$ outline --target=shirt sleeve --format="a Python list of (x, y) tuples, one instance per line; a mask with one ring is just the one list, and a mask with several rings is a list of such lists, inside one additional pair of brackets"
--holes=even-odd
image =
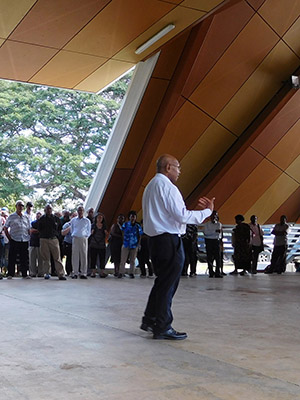
[(193, 224), (198, 225), (202, 223), (207, 217), (211, 215), (212, 211), (210, 209), (198, 210), (194, 210), (192, 211), (187, 209), (182, 196), (180, 192), (174, 184), (170, 189), (166, 196), (162, 197), (164, 198), (165, 207), (172, 218), (176, 221), (181, 224)]

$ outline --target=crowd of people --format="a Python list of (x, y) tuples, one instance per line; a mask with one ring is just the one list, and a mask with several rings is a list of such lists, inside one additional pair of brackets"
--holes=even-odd
[(153, 278), (154, 274), (150, 259), (147, 236), (143, 232), (141, 224), (137, 223), (137, 213), (132, 209), (128, 214), (128, 222), (123, 214), (119, 215), (115, 224), (109, 229), (106, 223), (105, 217), (101, 212), (95, 213), (93, 208), (89, 208), (86, 218), (83, 206), (79, 206), (75, 212), (64, 211), (60, 212), (54, 212), (50, 204), (46, 204), (43, 215), (40, 211), (33, 213), (33, 202), (27, 202), (25, 211), (25, 205), (22, 200), (18, 200), (15, 205), (16, 209), (14, 213), (9, 214), (7, 206), (1, 209), (1, 228), (0, 263), (1, 271), (0, 280), (4, 277), (11, 279), (15, 276), (21, 276), (25, 279), (40, 277), (49, 279), (53, 276), (57, 276), (59, 280), (66, 280), (66, 276), (75, 279), (83, 279), (99, 277), (106, 278), (105, 267), (109, 257), (114, 266), (114, 276), (122, 279), (125, 275), (126, 262), (130, 264), (128, 277), (135, 278), (136, 259), (140, 269), (142, 278), (148, 276)]
[[(9, 215), (6, 207), (1, 208), (1, 220), (0, 265), (2, 273), (0, 279), (4, 277), (10, 279), (18, 274), (27, 279), (41, 276), (48, 280), (52, 276), (57, 276), (61, 280), (65, 280), (67, 275), (73, 279), (83, 279), (99, 277), (104, 279), (108, 275), (105, 269), (109, 257), (114, 267), (114, 277), (125, 278), (126, 263), (129, 263), (129, 278), (134, 279), (136, 266), (140, 269), (140, 277), (154, 277), (155, 273), (149, 251), (149, 238), (142, 230), (143, 221), (137, 223), (137, 214), (133, 209), (129, 212), (127, 221), (123, 214), (118, 215), (116, 222), (108, 229), (104, 214), (95, 213), (93, 208), (89, 209), (85, 218), (83, 206), (79, 206), (76, 212), (64, 211), (54, 213), (50, 204), (46, 204), (43, 215), (40, 211), (33, 213), (33, 202), (27, 202), (25, 212), (23, 202), (19, 199), (16, 204), (16, 211)], [(264, 250), (263, 231), (255, 215), (251, 216), (249, 225), (244, 222), (244, 217), (240, 214), (235, 216), (236, 225), (232, 232), (232, 238), (234, 269), (229, 275), (256, 274), (259, 254)], [(209, 278), (223, 278), (226, 274), (223, 270), (223, 232), (218, 213), (215, 209), (203, 227)], [(279, 274), (285, 271), (286, 265), (287, 236), (289, 228), (286, 222), (286, 216), (282, 216), (279, 223), (274, 228), (272, 232), (275, 236), (273, 253), (271, 263), (264, 272), (268, 274), (275, 272)], [(198, 259), (198, 225), (188, 224), (182, 237), (185, 259), (181, 275), (195, 277)]]

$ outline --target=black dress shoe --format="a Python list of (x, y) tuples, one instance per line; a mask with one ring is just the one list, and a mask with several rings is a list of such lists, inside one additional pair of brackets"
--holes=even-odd
[(154, 324), (152, 324), (142, 323), (140, 327), (140, 329), (145, 331), (148, 332), (152, 332), (153, 334)]
[(60, 276), (59, 279), (60, 280), (66, 280), (68, 279), (64, 276)]
[(187, 338), (187, 334), (184, 332), (178, 332), (176, 331), (172, 328), (171, 328), (166, 331), (158, 334), (154, 334), (153, 337), (153, 339), (157, 339), (174, 340), (183, 340)]

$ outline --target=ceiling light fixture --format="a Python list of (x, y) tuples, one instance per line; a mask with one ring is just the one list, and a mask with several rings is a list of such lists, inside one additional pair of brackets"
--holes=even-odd
[(136, 54), (140, 54), (150, 47), (152, 45), (163, 37), (168, 33), (175, 28), (175, 25), (173, 24), (169, 24), (164, 28), (148, 40), (143, 44), (136, 49), (135, 52)]

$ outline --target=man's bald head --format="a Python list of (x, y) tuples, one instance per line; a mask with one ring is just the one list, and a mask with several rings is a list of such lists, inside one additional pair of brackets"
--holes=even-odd
[(168, 177), (171, 181), (172, 183), (176, 182), (180, 174), (180, 165), (178, 161), (174, 156), (168, 154), (164, 154), (158, 158), (156, 166), (157, 166), (157, 172), (163, 174)]
[(166, 170), (167, 165), (171, 163), (178, 162), (174, 156), (168, 154), (164, 154), (160, 156), (156, 163), (157, 172), (160, 173), (164, 173)]

